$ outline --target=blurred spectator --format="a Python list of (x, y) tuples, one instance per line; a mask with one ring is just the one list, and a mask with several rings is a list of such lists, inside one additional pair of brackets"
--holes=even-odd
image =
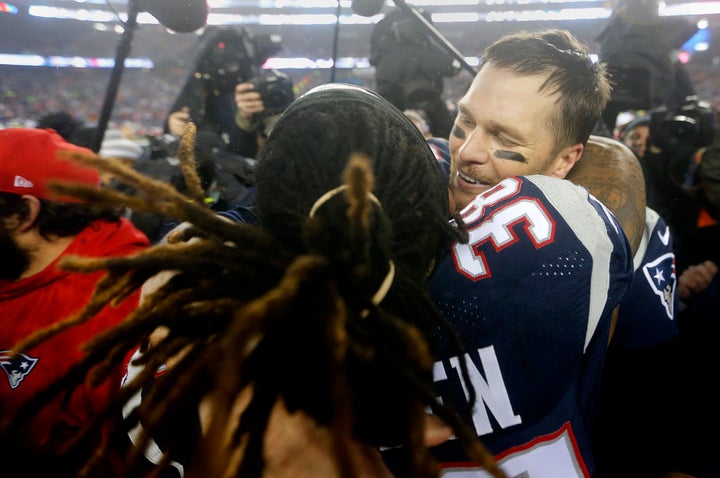
[(426, 139), (430, 138), (434, 136), (430, 128), (428, 121), (427, 115), (424, 111), (416, 109), (406, 109), (403, 113), (409, 118), (418, 129), (425, 137)]
[[(95, 288), (100, 286), (104, 272), (82, 273), (63, 269), (60, 262), (72, 256), (97, 257), (123, 256), (148, 247), (147, 239), (114, 209), (99, 208), (76, 199), (55, 194), (48, 188), (51, 181), (79, 182), (84, 185), (97, 186), (100, 178), (95, 170), (81, 167), (60, 157), (60, 153), (92, 152), (68, 143), (52, 130), (16, 128), (0, 131), (0, 245), (3, 265), (0, 269), (0, 346), (1, 364), (7, 379), (0, 387), (0, 420), (3, 424), (23, 417), (17, 412), (50, 384), (78, 363), (86, 355), (80, 345), (100, 332), (117, 324), (138, 305), (139, 293), (130, 293), (119, 304), (106, 305), (91, 319), (40, 344), (27, 340), (36, 332), (76, 316), (88, 305)], [(1, 455), (5, 462), (19, 462), (27, 476), (43, 476), (50, 468), (54, 476), (62, 477), (71, 457), (55, 455), (69, 438), (81, 430), (108, 405), (110, 397), (119, 388), (122, 370), (119, 366), (109, 378), (94, 386), (86, 383), (70, 395), (58, 397), (39, 409), (34, 409), (23, 429), (23, 434), (3, 443)], [(98, 442), (101, 438), (94, 430), (88, 438), (90, 442)]]
[(648, 138), (650, 133), (650, 117), (645, 115), (641, 115), (632, 120), (628, 123), (619, 128), (618, 135), (618, 139), (632, 150), (638, 158), (643, 158), (647, 147)]
[[(425, 111), (429, 119), (430, 128), (435, 136), (448, 138), (453, 119), (442, 97), (444, 89), (444, 77), (452, 77), (460, 73), (460, 63), (451, 55), (434, 43), (415, 17), (399, 8), (395, 8), (384, 16), (373, 28), (370, 41), (370, 62), (375, 68), (376, 91), (402, 111), (406, 109), (421, 109)], [(423, 10), (422, 14), (429, 22), (432, 16)]]
[(600, 46), (599, 59), (606, 64), (614, 84), (613, 93), (603, 115), (607, 128), (613, 130), (619, 112), (629, 109), (651, 109), (664, 105), (672, 109), (679, 107), (685, 97), (696, 92), (684, 66), (673, 53), (697, 31), (697, 26), (686, 18), (674, 17), (659, 17), (659, 0), (620, 0), (614, 8), (606, 26), (596, 39)]
[[(127, 137), (121, 129), (108, 129), (105, 134), (98, 155), (104, 158), (118, 161), (128, 166), (132, 167), (136, 161), (140, 160), (144, 153), (144, 148), (136, 141)], [(110, 172), (101, 172), (100, 175), (101, 186), (109, 187), (114, 177)]]
[(701, 162), (698, 167), (698, 179), (707, 202), (705, 204), (708, 209), (713, 210), (717, 218), (720, 208), (720, 132), (719, 130), (720, 124), (716, 124), (716, 128), (712, 143), (706, 148)]
[(64, 111), (59, 111), (46, 114), (39, 119), (36, 127), (42, 129), (50, 128), (54, 130), (68, 142), (75, 143), (74, 139), (78, 131), (83, 125), (82, 121), (78, 120), (70, 114)]

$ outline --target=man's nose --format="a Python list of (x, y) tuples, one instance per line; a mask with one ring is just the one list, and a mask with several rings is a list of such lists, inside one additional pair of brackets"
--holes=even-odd
[(483, 163), (488, 160), (488, 139), (486, 134), (478, 128), (476, 128), (469, 133), (458, 151), (459, 156), (463, 161)]

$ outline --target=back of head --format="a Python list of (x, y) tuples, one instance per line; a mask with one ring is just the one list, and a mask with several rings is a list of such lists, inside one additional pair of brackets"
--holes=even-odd
[(539, 93), (559, 93), (560, 97), (554, 127), (559, 148), (579, 143), (585, 143), (602, 114), (611, 94), (611, 87), (604, 65), (594, 63), (590, 57), (586, 48), (567, 30), (550, 29), (534, 32), (527, 31), (506, 35), (488, 47), (485, 51), (481, 68), (487, 67), (505, 68), (513, 70), (517, 75), (548, 75)]
[(446, 184), (441, 175), (439, 167), (421, 133), (403, 113), (377, 94), (356, 86), (339, 84), (331, 84), (316, 88), (297, 100), (289, 107), (276, 124), (258, 159), (256, 174), (257, 196), (257, 210), (261, 223), (294, 250), (302, 250), (302, 225), (315, 201), (328, 191), (342, 185), (342, 176), (352, 153), (361, 153), (370, 158), (375, 179), (375, 194), (391, 224), (393, 252), (398, 269), (424, 276), (441, 243), (449, 210)]
[(619, 139), (623, 139), (635, 129), (642, 126), (650, 126), (651, 119), (649, 115), (640, 115), (620, 127), (618, 133)]
[(74, 117), (70, 113), (63, 111), (59, 111), (46, 114), (38, 120), (36, 127), (40, 129), (45, 129), (49, 128), (54, 130), (66, 140), (66, 141), (75, 143), (75, 136), (79, 130), (83, 126), (82, 122)]
[[(296, 254), (317, 254), (327, 260), (332, 274), (332, 282), (345, 304), (349, 340), (376, 351), (371, 358), (348, 353), (346, 367), (348, 371), (347, 393), (352, 396), (357, 436), (374, 444), (399, 444), (408, 432), (408, 407), (418, 398), (401, 375), (409, 373), (426, 386), (431, 384), (430, 361), (420, 366), (417, 357), (431, 358), (421, 350), (427, 345), (415, 344), (416, 358), (408, 357), (408, 345), (397, 328), (412, 327), (418, 339), (428, 343), (430, 330), (438, 325), (423, 280), (450, 237), (447, 187), (437, 163), (424, 138), (408, 118), (374, 92), (352, 85), (330, 84), (312, 90), (292, 104), (279, 119), (259, 156), (256, 169), (257, 211), (260, 224)], [(352, 202), (343, 183), (362, 182), (363, 178), (345, 179), (344, 173), (357, 153), (368, 159), (374, 180), (366, 231), (351, 220)], [(320, 399), (288, 390), (285, 399), (323, 422), (331, 404)], [(357, 316), (368, 304), (373, 311), (365, 320)], [(391, 351), (404, 357), (391, 359), (379, 350)], [(406, 364), (401, 370), (389, 365), (397, 360)], [(379, 302), (376, 297), (383, 289), (386, 293)]]
[(137, 142), (125, 136), (121, 130), (117, 129), (109, 129), (105, 134), (98, 154), (103, 157), (108, 158), (116, 158), (133, 162), (139, 160), (142, 156), (144, 151), (142, 146)]

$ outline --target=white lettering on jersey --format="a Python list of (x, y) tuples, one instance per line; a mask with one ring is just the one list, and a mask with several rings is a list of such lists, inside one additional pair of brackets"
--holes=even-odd
[[(507, 391), (493, 346), (489, 346), (478, 349), (479, 358), (485, 373), (485, 378), (469, 357), (465, 356), (472, 388), (476, 391), (477, 398), (472, 415), (473, 424), (478, 437), (493, 432), (488, 414), (488, 410), (492, 414), (496, 421), (503, 429), (523, 422), (520, 416), (515, 414)], [(447, 380), (448, 373), (452, 372), (462, 385), (465, 397), (469, 401), (468, 385), (464, 381), (461, 373), (459, 357), (451, 357), (450, 362), (450, 370), (446, 369), (441, 361), (434, 363), (433, 373), (435, 382)]]
[[(569, 424), (565, 424), (557, 432), (539, 437), (531, 442), (511, 449), (496, 457), (498, 464), (508, 477), (515, 478), (550, 477), (557, 478), (588, 478), (590, 474), (578, 450), (572, 429)], [(473, 463), (443, 463), (442, 478), (490, 478), (491, 475)]]
[(511, 178), (506, 179), (474, 198), (472, 202), (465, 207), (461, 213), (462, 218), (465, 224), (470, 224), (479, 219), (484, 215), (486, 207), (492, 206), (503, 200), (518, 194), (521, 187), (521, 182), (516, 178)]

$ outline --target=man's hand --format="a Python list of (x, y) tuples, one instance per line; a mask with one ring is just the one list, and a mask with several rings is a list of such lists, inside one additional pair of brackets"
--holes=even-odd
[(718, 270), (718, 266), (712, 261), (708, 260), (698, 264), (688, 267), (680, 276), (678, 280), (680, 299), (684, 301), (692, 299), (696, 295), (706, 289), (712, 281)]
[(188, 124), (190, 121), (190, 113), (188, 107), (183, 107), (180, 111), (172, 112), (168, 117), (168, 129), (170, 133), (176, 136), (182, 136), (187, 128)]
[(236, 118), (236, 122), (241, 129), (248, 131), (255, 129), (256, 123), (254, 120), (255, 115), (263, 112), (265, 108), (260, 93), (255, 90), (253, 84), (248, 82), (244, 82), (236, 85), (234, 98), (238, 110)]

